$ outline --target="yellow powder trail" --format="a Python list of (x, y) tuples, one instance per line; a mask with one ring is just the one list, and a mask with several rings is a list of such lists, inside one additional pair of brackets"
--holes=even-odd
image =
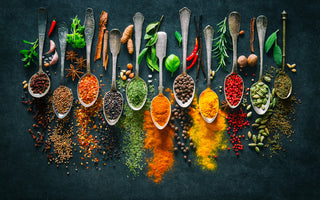
[(192, 138), (193, 142), (197, 147), (196, 151), (197, 159), (198, 164), (204, 169), (211, 170), (215, 170), (217, 166), (214, 156), (217, 155), (219, 150), (225, 150), (227, 147), (227, 140), (224, 136), (224, 132), (227, 128), (226, 119), (226, 113), (220, 110), (215, 121), (210, 124), (206, 123), (201, 116), (199, 109), (199, 107), (196, 96), (193, 102), (193, 106), (190, 109), (189, 113), (193, 120), (193, 124), (189, 131), (189, 133)]

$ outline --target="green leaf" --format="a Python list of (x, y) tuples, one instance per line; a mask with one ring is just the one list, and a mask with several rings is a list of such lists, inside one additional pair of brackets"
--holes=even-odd
[(156, 50), (155, 46), (151, 46), (151, 59), (153, 60), (157, 59), (156, 54)]
[(155, 22), (150, 24), (146, 27), (146, 33), (149, 34), (156, 30), (156, 28), (159, 24), (159, 22)]
[(167, 70), (171, 72), (171, 77), (172, 77), (174, 72), (178, 69), (180, 64), (180, 60), (176, 55), (172, 54), (170, 55), (166, 58), (165, 65)]
[(28, 42), (30, 41), (23, 40), (23, 42), (29, 44), (33, 45), (35, 43), (32, 42)]
[(151, 39), (150, 39), (146, 45), (146, 47), (152, 46), (157, 42), (158, 34), (159, 33), (155, 33)]
[(277, 33), (279, 30), (278, 28), (278, 30), (271, 34), (268, 38), (265, 44), (265, 50), (267, 54), (271, 48), (274, 44), (277, 38)]
[(144, 48), (140, 53), (138, 57), (138, 64), (140, 64), (142, 60), (145, 56), (146, 52), (147, 54), (148, 48)]
[(282, 64), (282, 53), (280, 48), (275, 41), (275, 45), (273, 49), (273, 55), (274, 59), (278, 66), (281, 66)]
[(153, 35), (145, 34), (144, 39), (147, 40), (153, 37)]
[(149, 67), (152, 72), (154, 71), (153, 62), (151, 58), (151, 53), (148, 53), (146, 58), (147, 66)]
[(28, 55), (30, 51), (31, 50), (21, 50), (20, 53), (24, 55)]
[(32, 52), (33, 56), (38, 57), (38, 53), (34, 51)]
[(179, 44), (179, 48), (181, 46), (182, 38), (182, 36), (180, 32), (176, 31), (175, 34), (175, 36)]

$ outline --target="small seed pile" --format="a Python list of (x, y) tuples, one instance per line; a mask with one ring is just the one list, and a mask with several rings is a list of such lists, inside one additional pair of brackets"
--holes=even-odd
[(65, 114), (69, 109), (72, 103), (72, 100), (73, 98), (71, 90), (65, 86), (61, 85), (54, 91), (53, 96), (53, 103), (55, 108), (57, 112), (61, 114)]
[(47, 89), (49, 85), (49, 80), (46, 74), (44, 73), (37, 73), (37, 74), (33, 76), (30, 83), (30, 87), (33, 93), (37, 94), (41, 94), (45, 92)]
[(194, 87), (194, 82), (190, 76), (186, 74), (185, 74), (177, 77), (174, 82), (174, 90), (176, 94), (178, 99), (182, 101), (182, 103), (184, 103), (188, 101), (192, 96), (193, 92), (195, 85)]
[(250, 89), (250, 94), (252, 102), (251, 103), (255, 106), (264, 110), (266, 109), (265, 105), (266, 106), (269, 96), (269, 92), (268, 87), (265, 83), (261, 82), (257, 82), (259, 83), (255, 83)]
[[(175, 131), (174, 136), (176, 143), (174, 150), (176, 153), (180, 150), (183, 154), (184, 159), (190, 163), (192, 162), (189, 158), (188, 160), (189, 151), (195, 149), (196, 149), (196, 144), (195, 146), (192, 140), (192, 138), (188, 133), (189, 130), (192, 125), (193, 121), (189, 115), (189, 108), (181, 108), (177, 103), (172, 111), (172, 115), (171, 120), (169, 126)], [(175, 122), (177, 122), (176, 126)]]
[(291, 89), (292, 85), (291, 79), (290, 78), (285, 72), (281, 71), (280, 70), (275, 80), (274, 84), (275, 90), (276, 88), (276, 93), (281, 97), (287, 97)]
[(108, 119), (113, 120), (117, 119), (118, 117), (121, 113), (123, 105), (123, 101), (122, 96), (120, 92), (107, 92), (104, 99), (104, 108), (105, 114)]

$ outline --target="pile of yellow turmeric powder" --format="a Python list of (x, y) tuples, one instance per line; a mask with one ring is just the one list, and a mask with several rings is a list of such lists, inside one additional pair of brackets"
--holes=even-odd
[(202, 117), (199, 110), (199, 106), (197, 103), (197, 97), (193, 101), (193, 105), (190, 109), (189, 114), (193, 119), (193, 124), (189, 131), (189, 135), (192, 137), (193, 141), (197, 147), (196, 152), (197, 160), (198, 164), (202, 167), (202, 169), (212, 170), (216, 169), (217, 165), (215, 158), (217, 155), (219, 150), (223, 150), (227, 148), (227, 139), (224, 135), (224, 131), (225, 131), (227, 127), (226, 120), (226, 113), (221, 110), (219, 111), (215, 121), (210, 124), (206, 123)]

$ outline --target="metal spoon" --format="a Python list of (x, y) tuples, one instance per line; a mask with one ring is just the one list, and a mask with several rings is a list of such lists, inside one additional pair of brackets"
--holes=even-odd
[(126, 90), (126, 98), (128, 103), (131, 108), (132, 109), (136, 111), (140, 110), (144, 105), (146, 101), (148, 92), (147, 91), (143, 101), (143, 103), (138, 107), (134, 107), (131, 103), (128, 98), (128, 87), (130, 84), (131, 83), (137, 79), (139, 79), (143, 81), (145, 85), (146, 90), (147, 90), (147, 86), (144, 80), (139, 77), (139, 67), (138, 60), (141, 42), (142, 31), (142, 27), (144, 20), (144, 16), (139, 12), (137, 12), (134, 16), (133, 18), (135, 31), (135, 39), (136, 57), (136, 69), (135, 73), (136, 73), (135, 77), (129, 82), (127, 87)]
[[(156, 54), (159, 60), (159, 86), (158, 91), (159, 89), (159, 95), (162, 94), (163, 94), (163, 86), (162, 71), (163, 59), (166, 55), (167, 36), (168, 35), (164, 32), (158, 32), (158, 37), (156, 45)], [(165, 128), (169, 121), (171, 113), (171, 108), (169, 99), (166, 97), (165, 97), (168, 102), (169, 108), (169, 115), (165, 124), (163, 125), (159, 125), (155, 120), (153, 117), (152, 110), (150, 111), (151, 113), (152, 120), (156, 127), (161, 130), (164, 128)], [(151, 109), (153, 106), (155, 97), (154, 97), (151, 103)]]
[[(218, 97), (216, 93), (212, 90), (210, 88), (211, 81), (210, 77), (211, 65), (211, 55), (212, 43), (214, 32), (213, 28), (209, 25), (205, 27), (204, 32), (205, 39), (206, 43), (207, 57), (207, 66), (208, 70), (207, 79), (207, 89), (208, 89), (216, 95), (218, 100)], [(201, 105), (200, 106), (200, 112), (202, 117), (207, 123), (211, 123), (216, 119), (218, 112), (218, 110), (213, 118), (210, 118), (206, 117), (203, 115)], [(200, 95), (199, 101), (204, 93), (204, 90)], [(219, 100), (218, 101), (219, 103)]]
[[(38, 15), (38, 23), (39, 41), (39, 71), (32, 76), (29, 80), (28, 85), (28, 90), (31, 95), (32, 96), (36, 98), (40, 98), (46, 95), (48, 92), (50, 88), (51, 84), (49, 76), (43, 71), (42, 64), (43, 51), (45, 36), (47, 20), (47, 10), (44, 8), (39, 8)], [(45, 74), (46, 77), (49, 82), (48, 84), (49, 84), (47, 88), (44, 92), (40, 93), (34, 93), (31, 88), (31, 86), (30, 86), (34, 77), (40, 74)]]
[(292, 89), (292, 82), (290, 78), (287, 73), (286, 74), (284, 70), (285, 62), (285, 43), (286, 25), (287, 15), (286, 11), (284, 11), (281, 13), (283, 24), (283, 44), (282, 61), (282, 69), (280, 73), (276, 76), (275, 81), (280, 78), (279, 77), (279, 76), (281, 72), (281, 75), (286, 76), (286, 79), (290, 80), (290, 90), (287, 95), (280, 95), (278, 91), (276, 87), (275, 90), (275, 91), (278, 97), (282, 99), (286, 99), (291, 95)]
[[(103, 110), (104, 116), (106, 120), (109, 125), (115, 125), (118, 121), (120, 119), (123, 108), (123, 98), (122, 94), (118, 91), (117, 92), (116, 81), (116, 69), (117, 57), (119, 53), (120, 49), (120, 44), (121, 34), (119, 30), (118, 29), (114, 29), (110, 31), (109, 41), (110, 49), (110, 50), (112, 54), (113, 62), (112, 75), (112, 79), (111, 90), (105, 94), (103, 101)], [(112, 93), (116, 93), (116, 95), (121, 96), (121, 101), (117, 102), (121, 109), (120, 114), (114, 119), (110, 118), (110, 116), (107, 116), (105, 108), (105, 101), (108, 95)]]
[[(240, 15), (238, 12), (234, 11), (235, 12), (231, 12), (228, 18), (228, 19), (230, 34), (232, 38), (233, 50), (233, 63), (232, 70), (230, 74), (226, 76), (224, 83), (224, 92), (225, 98), (230, 108), (234, 109), (235, 108), (240, 104), (243, 96), (244, 89), (244, 85), (242, 77), (238, 74), (237, 73), (237, 39), (239, 35), (240, 27)], [(231, 76), (232, 75), (237, 75), (242, 81), (242, 90), (241, 97), (239, 101), (236, 105), (230, 105), (232, 104), (228, 101), (226, 93), (226, 81), (229, 76)]]
[[(65, 22), (63, 22), (59, 25), (58, 29), (59, 41), (60, 45), (61, 57), (61, 86), (62, 86), (70, 90), (71, 96), (72, 94), (72, 90), (64, 85), (64, 67), (65, 55), (67, 43), (66, 41), (68, 30), (67, 26)], [(54, 97), (53, 100), (53, 104), (52, 102), (54, 112), (59, 119), (63, 119), (70, 111), (71, 110), (73, 97), (72, 97), (70, 106), (67, 112), (63, 113), (59, 113), (56, 109), (54, 105)], [(59, 100), (60, 102), (60, 99)]]
[[(252, 96), (253, 96), (251, 88), (252, 88), (258, 84), (259, 83), (264, 81), (262, 81), (263, 63), (263, 53), (265, 37), (267, 26), (268, 21), (266, 16), (261, 15), (259, 17), (258, 15), (256, 22), (258, 37), (259, 41), (260, 55), (260, 67), (259, 80), (251, 86), (250, 91), (250, 98), (251, 102), (253, 102), (253, 100)], [(267, 85), (263, 83), (265, 85), (268, 87), (268, 97), (267, 102), (265, 105), (264, 109), (260, 108), (256, 106), (252, 103), (253, 109), (254, 109), (257, 114), (262, 115), (267, 111), (270, 104), (270, 89)]]
[[(189, 25), (191, 12), (188, 8), (184, 7), (179, 11), (180, 17), (181, 28), (182, 36), (182, 41), (183, 57), (182, 61), (183, 65), (183, 71), (181, 75), (177, 76), (173, 84), (173, 88), (175, 88), (175, 83), (178, 78), (178, 77), (186, 75), (187, 77), (191, 78), (193, 82), (195, 82), (194, 81), (191, 76), (189, 76), (186, 72), (186, 61), (187, 51), (188, 33)], [(194, 97), (195, 91), (195, 86), (194, 84), (192, 95), (187, 101), (183, 103), (182, 100), (178, 99), (175, 89), (173, 89), (174, 94), (177, 104), (184, 108), (188, 107), (192, 102)]]
[[(86, 11), (85, 22), (85, 31), (84, 29), (85, 35), (86, 46), (87, 68), (87, 73), (83, 75), (79, 81), (77, 86), (77, 90), (78, 98), (81, 104), (85, 107), (89, 107), (93, 105), (96, 101), (98, 97), (99, 91), (99, 82), (96, 76), (90, 72), (90, 60), (92, 41), (94, 33), (95, 24), (93, 11), (92, 8), (88, 8)], [(79, 93), (79, 85), (82, 79), (87, 76), (93, 76), (96, 80), (98, 87), (97, 91), (98, 90), (94, 100), (91, 102), (87, 104), (80, 98)]]

